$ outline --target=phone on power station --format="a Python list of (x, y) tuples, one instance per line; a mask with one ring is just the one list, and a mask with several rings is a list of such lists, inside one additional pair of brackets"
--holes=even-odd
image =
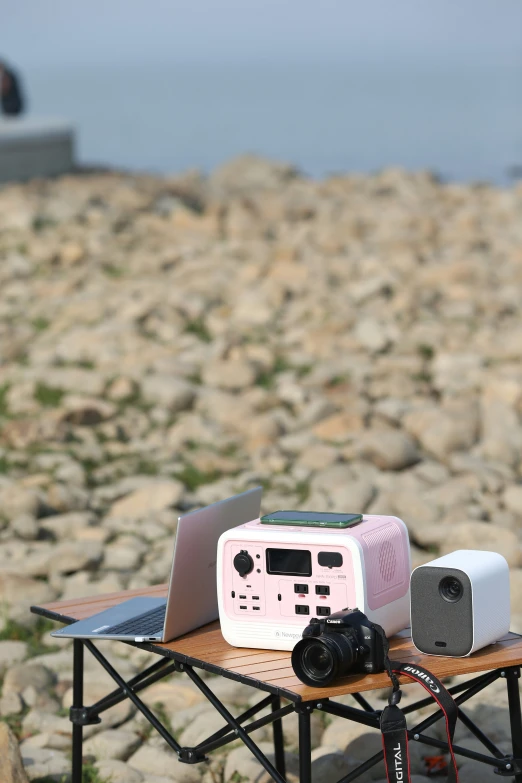
[(348, 528), (358, 524), (362, 521), (362, 514), (299, 511), (287, 510), (280, 510), (261, 517), (260, 523), (274, 525), (284, 525), (306, 527), (323, 527), (341, 529)]

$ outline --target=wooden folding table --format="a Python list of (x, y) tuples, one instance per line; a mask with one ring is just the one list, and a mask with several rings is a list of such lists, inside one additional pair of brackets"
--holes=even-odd
[[(286, 783), (283, 725), (282, 719), (291, 712), (297, 712), (299, 723), (299, 766), (301, 783), (311, 783), (311, 746), (310, 715), (315, 709), (375, 728), (379, 727), (380, 711), (373, 708), (362, 694), (368, 691), (390, 687), (390, 682), (386, 674), (348, 676), (338, 680), (333, 687), (312, 688), (301, 683), (293, 673), (289, 652), (232, 647), (223, 639), (218, 621), (166, 644), (134, 644), (158, 655), (158, 661), (126, 682), (92, 640), (73, 640), (73, 703), (70, 709), (72, 728), (72, 783), (82, 783), (83, 726), (101, 722), (100, 714), (128, 697), (176, 753), (182, 763), (196, 763), (205, 761), (209, 752), (240, 738), (277, 783)], [(520, 667), (522, 663), (522, 636), (510, 633), (500, 641), (466, 658), (425, 657), (415, 649), (405, 631), (392, 639), (390, 655), (393, 659), (423, 665), (440, 678), (458, 675), (472, 675), (469, 680), (449, 688), (459, 707), (459, 718), (482, 744), (487, 753), (479, 753), (461, 746), (453, 746), (456, 754), (494, 767), (500, 775), (514, 777), (517, 783), (522, 783), (522, 722), (519, 689)], [(141, 690), (175, 672), (184, 672), (223, 717), (224, 727), (194, 747), (182, 747), (138, 695)], [(506, 756), (494, 743), (465, 713), (461, 705), (499, 678), (506, 678), (513, 753)], [(157, 587), (56, 602), (31, 607), (32, 612), (65, 624), (87, 617), (137, 595), (166, 596), (167, 584)], [(198, 673), (197, 668), (249, 685), (267, 695), (255, 705), (235, 718)], [(95, 657), (116, 683), (116, 689), (91, 706), (83, 705), (84, 648)], [(446, 742), (427, 736), (424, 731), (442, 717), (443, 713), (438, 709), (418, 725), (408, 730), (410, 739), (436, 748), (440, 754), (449, 750)], [(273, 725), (274, 763), (260, 750), (249, 734), (268, 723)], [(383, 759), (380, 751), (340, 779), (337, 783), (348, 783)], [(433, 702), (429, 697), (403, 707), (408, 714)], [(359, 708), (336, 702), (335, 697), (351, 693)], [(270, 713), (248, 723), (257, 714), (269, 706)]]

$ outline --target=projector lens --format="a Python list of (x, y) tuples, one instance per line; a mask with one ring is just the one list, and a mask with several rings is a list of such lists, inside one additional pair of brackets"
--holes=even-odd
[(459, 579), (453, 576), (446, 576), (439, 582), (439, 592), (442, 598), (447, 602), (454, 603), (460, 600), (463, 594), (463, 586)]

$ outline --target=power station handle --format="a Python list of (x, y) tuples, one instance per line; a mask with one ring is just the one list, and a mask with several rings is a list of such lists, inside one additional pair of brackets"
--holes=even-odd
[[(399, 693), (396, 679), (393, 685), (394, 689), (388, 705), (382, 712), (380, 720), (385, 763), (388, 783), (411, 783), (406, 716), (397, 705), (397, 699), (393, 695)], [(420, 666), (390, 660), (390, 668), (394, 675), (405, 675), (424, 687), (437, 703), (444, 715), (446, 724), (447, 738), (451, 759), (448, 769), (447, 783), (458, 783), (458, 773), (456, 761), (453, 750), (453, 740), (458, 713), (458, 709), (452, 697), (440, 681), (429, 671)]]

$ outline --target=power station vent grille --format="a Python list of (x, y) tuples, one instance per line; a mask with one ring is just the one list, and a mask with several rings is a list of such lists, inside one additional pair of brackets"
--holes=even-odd
[(372, 595), (376, 596), (402, 583), (403, 565), (403, 558), (399, 528), (394, 524), (389, 524), (379, 529), (362, 535), (363, 540), (367, 547), (367, 583)]

